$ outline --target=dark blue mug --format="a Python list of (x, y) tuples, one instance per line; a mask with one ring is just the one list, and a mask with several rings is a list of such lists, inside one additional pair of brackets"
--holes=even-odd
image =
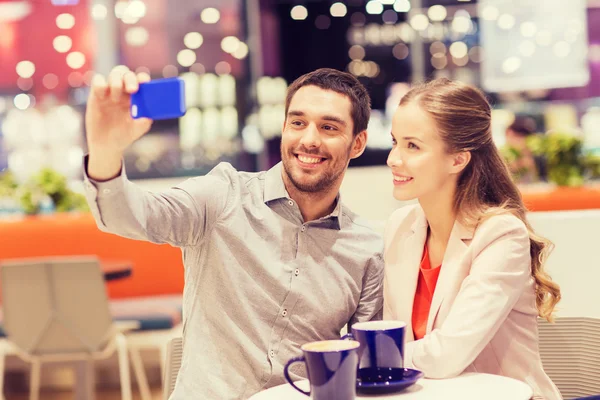
[(354, 339), (360, 343), (359, 356), (359, 369), (370, 368), (404, 368), (404, 346), (406, 323), (399, 321), (387, 320), (385, 321), (372, 321), (359, 323), (355, 323), (351, 328), (351, 332), (343, 337), (343, 339)]
[[(356, 386), (359, 342), (349, 340), (328, 340), (308, 343), (302, 346), (303, 356), (289, 360), (284, 369), (285, 379), (297, 390), (315, 400), (353, 400), (356, 395)], [(289, 370), (290, 366), (297, 362), (305, 362), (310, 388), (310, 393), (297, 387), (290, 377)]]

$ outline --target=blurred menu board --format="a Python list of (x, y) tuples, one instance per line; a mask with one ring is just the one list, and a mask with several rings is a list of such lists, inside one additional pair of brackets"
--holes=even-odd
[(481, 30), (481, 43), (484, 53), (484, 59), (482, 65), (482, 85), (487, 91), (497, 92), (584, 86), (589, 82), (590, 76), (587, 57), (588, 47), (586, 0), (479, 0), (478, 11)]

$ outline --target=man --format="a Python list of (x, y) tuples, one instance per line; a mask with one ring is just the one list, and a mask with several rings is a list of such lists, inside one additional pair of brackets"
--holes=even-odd
[[(184, 347), (182, 364), (172, 399), (244, 399), (263, 389), (283, 383), (283, 367), (288, 360), (300, 353), (299, 347), (306, 342), (339, 338), (340, 330), (347, 324), (379, 317), (382, 306), (382, 239), (339, 201), (339, 189), (350, 160), (361, 155), (366, 145), (370, 102), (366, 89), (351, 75), (331, 69), (321, 69), (300, 77), (288, 89), (281, 148), (282, 162), (266, 172), (254, 173), (238, 172), (230, 164), (221, 163), (206, 176), (189, 179), (179, 186), (162, 193), (146, 192), (127, 180), (121, 159), (127, 147), (149, 130), (151, 121), (132, 119), (129, 114), (130, 96), (148, 76), (112, 71), (107, 84), (101, 76), (95, 80), (88, 103), (86, 118), (89, 155), (86, 159), (86, 193), (99, 229), (130, 238), (168, 244), (182, 248), (185, 270), (184, 311)], [(294, 370), (296, 379), (303, 376), (302, 370)]]
[(536, 123), (533, 118), (524, 116), (517, 116), (511, 125), (507, 128), (505, 133), (507, 146), (514, 154), (515, 159), (508, 163), (512, 174), (522, 183), (531, 183), (541, 178), (545, 178), (544, 164), (544, 160), (533, 155), (527, 144), (528, 137), (536, 132)]

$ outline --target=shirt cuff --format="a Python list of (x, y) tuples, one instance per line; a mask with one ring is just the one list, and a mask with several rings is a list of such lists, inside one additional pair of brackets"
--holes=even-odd
[(125, 182), (127, 181), (127, 177), (124, 164), (122, 160), (122, 167), (119, 175), (112, 179), (107, 181), (97, 181), (89, 177), (87, 170), (88, 168), (89, 155), (85, 154), (83, 161), (83, 182), (85, 191), (93, 198), (107, 197), (119, 193), (123, 190)]

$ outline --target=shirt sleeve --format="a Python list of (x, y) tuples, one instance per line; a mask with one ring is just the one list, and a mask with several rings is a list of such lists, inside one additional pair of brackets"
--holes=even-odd
[(349, 327), (358, 322), (363, 322), (373, 320), (382, 320), (383, 296), (383, 272), (384, 268), (383, 258), (381, 253), (377, 253), (369, 260), (363, 280), (363, 285), (359, 302), (357, 309), (349, 323)]
[(188, 179), (179, 185), (161, 192), (152, 192), (145, 190), (128, 180), (123, 166), (120, 175), (109, 181), (96, 182), (87, 175), (87, 155), (84, 161), (84, 182), (85, 194), (93, 216), (100, 230), (128, 238), (181, 247), (197, 244), (207, 235), (227, 206), (229, 196), (233, 183), (230, 176), (233, 166), (221, 164), (205, 176)]

